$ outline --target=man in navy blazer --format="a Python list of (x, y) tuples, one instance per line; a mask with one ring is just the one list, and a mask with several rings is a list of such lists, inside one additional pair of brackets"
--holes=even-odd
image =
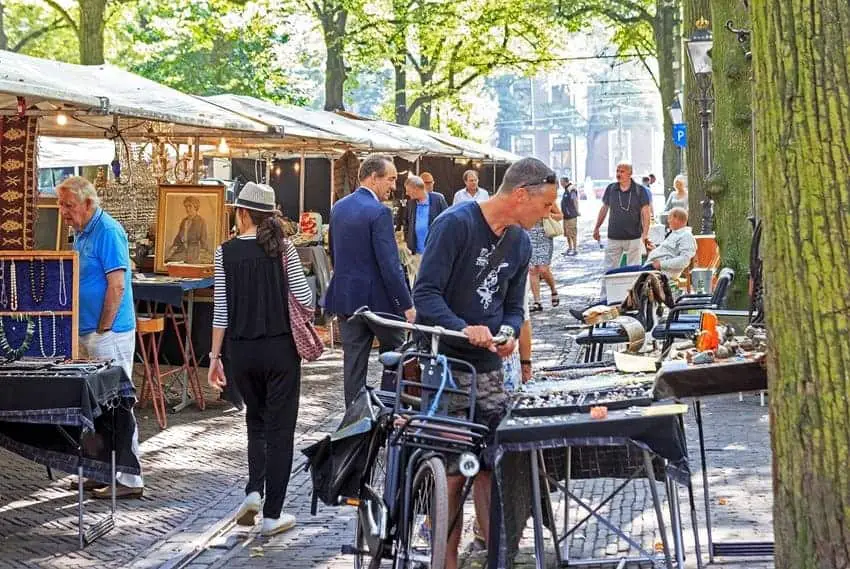
[(405, 191), (408, 199), (405, 211), (405, 241), (410, 254), (408, 264), (408, 276), (412, 289), (421, 261), (429, 229), (438, 215), (448, 208), (445, 198), (439, 193), (427, 192), (425, 182), (419, 176), (411, 175), (405, 180)]
[(344, 390), (346, 407), (351, 403), (361, 388), (365, 385), (369, 354), (375, 337), (379, 340), (381, 353), (397, 349), (404, 341), (403, 331), (382, 329), (361, 319), (349, 320), (350, 315), (363, 306), (367, 306), (373, 311), (404, 315), (409, 322), (415, 321), (415, 313), (398, 254), (391, 211), (380, 202), (388, 198), (396, 185), (397, 171), (390, 156), (370, 155), (361, 164), (358, 175), (360, 186), (356, 191), (340, 200), (333, 206), (330, 217), (330, 236), (331, 254), (334, 270), (325, 298), (324, 307), (327, 313), (338, 315), (344, 355)]

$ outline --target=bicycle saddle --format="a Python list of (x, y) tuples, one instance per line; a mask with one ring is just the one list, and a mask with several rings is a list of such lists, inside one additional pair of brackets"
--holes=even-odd
[(379, 358), (379, 362), (386, 368), (395, 368), (401, 363), (403, 356), (401, 352), (390, 351), (380, 354)]

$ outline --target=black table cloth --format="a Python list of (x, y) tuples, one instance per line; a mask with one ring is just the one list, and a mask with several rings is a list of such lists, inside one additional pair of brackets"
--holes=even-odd
[(660, 370), (656, 377), (655, 394), (658, 399), (670, 397), (681, 398), (691, 397), (696, 398), (701, 397), (767, 389), (767, 374), (763, 359), (747, 359), (743, 360), (724, 360), (710, 364), (690, 365), (685, 369), (675, 370)]
[(626, 410), (609, 411), (607, 420), (594, 420), (586, 413), (559, 416), (557, 420), (549, 421), (544, 416), (538, 424), (529, 425), (509, 415), (499, 424), (493, 448), (495, 467), (491, 511), (491, 547), (488, 559), (490, 568), (510, 567), (532, 508), (530, 451), (542, 450), (547, 474), (559, 480), (565, 479), (566, 467), (563, 448), (572, 447), (570, 478), (629, 478), (643, 466), (643, 451), (647, 450), (654, 456), (653, 467), (655, 480), (665, 480), (666, 474), (686, 485), (690, 479), (686, 441), (681, 419), (681, 412), (664, 415), (638, 415)]
[(111, 461), (110, 455), (114, 440), (118, 471), (130, 474), (140, 474), (140, 465), (130, 449), (136, 424), (131, 411), (136, 399), (134, 387), (122, 369), (116, 366), (93, 373), (60, 371), (57, 377), (43, 377), (23, 371), (14, 377), (0, 376), (0, 446), (38, 463), (70, 473), (76, 473), (77, 465), (82, 465), (84, 476), (106, 483), (110, 483)]

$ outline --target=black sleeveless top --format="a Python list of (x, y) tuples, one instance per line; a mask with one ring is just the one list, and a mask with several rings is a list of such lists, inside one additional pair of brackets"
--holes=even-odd
[(228, 335), (231, 340), (249, 340), (279, 336), (291, 333), (287, 302), (288, 288), (284, 278), (280, 257), (272, 258), (267, 255), (255, 239), (244, 239), (234, 238), (222, 244), (222, 262), (225, 274), (228, 317)]

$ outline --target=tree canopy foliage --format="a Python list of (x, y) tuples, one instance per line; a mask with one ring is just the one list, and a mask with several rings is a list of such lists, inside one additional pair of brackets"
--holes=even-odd
[(260, 3), (245, 4), (226, 0), (204, 0), (185, 3), (176, 3), (164, 0), (150, 0), (141, 4), (123, 20), (123, 32), (127, 40), (120, 60), (131, 70), (151, 79), (184, 91), (201, 95), (226, 93), (243, 94), (276, 101), (303, 103), (307, 100), (306, 94), (297, 92), (288, 77), (286, 65), (281, 56), (281, 49), (289, 40), (282, 14), (274, 12), (268, 4)]

